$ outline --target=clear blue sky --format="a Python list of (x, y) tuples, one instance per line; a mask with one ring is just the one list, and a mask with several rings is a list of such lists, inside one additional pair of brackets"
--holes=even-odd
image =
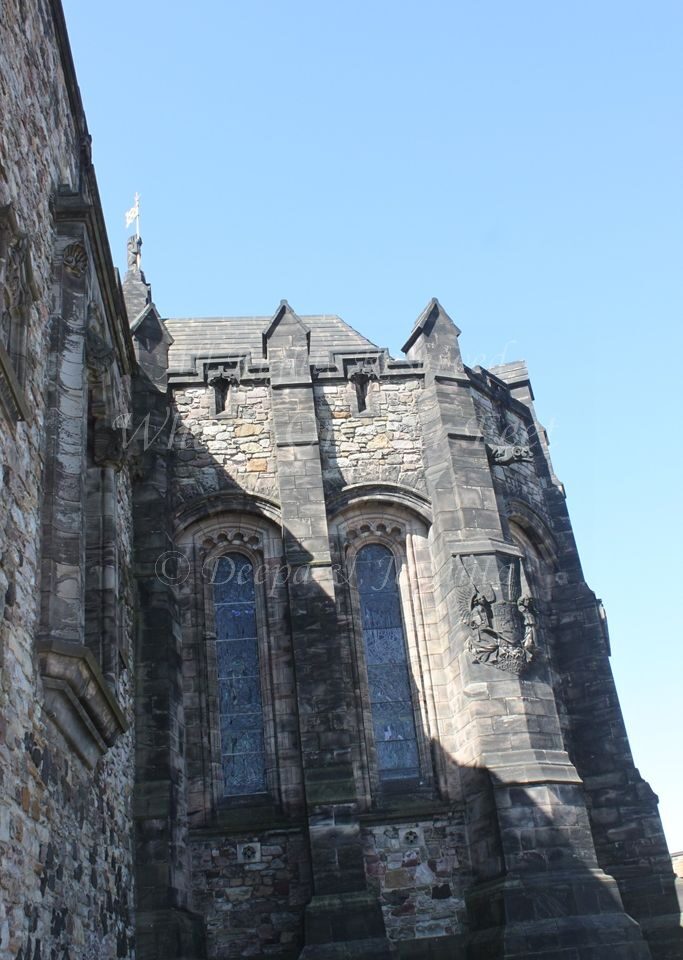
[(683, 849), (681, 558), (683, 547), (680, 501), (683, 418), (681, 412), (683, 213), (683, 6), (679, 2), (472, 0), (401, 2), (260, 2), (149, 0), (136, 4), (65, 0), (67, 19), (94, 145), (94, 156), (115, 258), (125, 266), (124, 215), (137, 189), (142, 196), (143, 265), (163, 315), (271, 314), (284, 296), (299, 313), (336, 312), (372, 339), (397, 353), (418, 312), (436, 294), (461, 327), (465, 361), (484, 364), (527, 358), (541, 418), (549, 429), (556, 472), (563, 480), (587, 579), (606, 605), (610, 621), (614, 669), (637, 763), (658, 794), (671, 848)]

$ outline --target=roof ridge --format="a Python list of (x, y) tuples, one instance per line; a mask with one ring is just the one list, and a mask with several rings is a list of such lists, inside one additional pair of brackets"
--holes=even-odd
[[(211, 353), (217, 355), (238, 352), (251, 352), (252, 356), (261, 356), (261, 337), (272, 318), (253, 315), (228, 317), (165, 317), (167, 328), (175, 341), (169, 353), (170, 369), (185, 368), (193, 356)], [(311, 332), (311, 361), (316, 364), (329, 364), (334, 354), (364, 354), (381, 350), (378, 346), (335, 313), (300, 315), (301, 319)]]
[[(240, 320), (269, 321), (271, 317), (264, 315), (253, 315), (245, 314), (243, 315), (192, 316), (181, 316), (165, 317), (165, 321), (175, 322), (200, 321), (215, 321)], [(323, 319), (327, 318), (334, 319), (339, 321), (359, 335), (364, 336), (356, 330), (350, 324), (337, 314), (323, 313), (325, 314), (297, 314), (301, 319), (305, 318), (310, 319)]]
[(364, 334), (359, 331), (349, 323), (337, 314), (322, 314), (317, 316), (324, 318), (328, 317), (336, 319), (346, 328), (364, 340), (368, 344), (377, 349), (381, 349), (375, 342), (371, 340)]

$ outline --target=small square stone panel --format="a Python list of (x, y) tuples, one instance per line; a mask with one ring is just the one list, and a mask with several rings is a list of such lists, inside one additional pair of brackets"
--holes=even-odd
[(239, 863), (261, 863), (261, 846), (260, 842), (252, 841), (237, 844), (237, 859)]

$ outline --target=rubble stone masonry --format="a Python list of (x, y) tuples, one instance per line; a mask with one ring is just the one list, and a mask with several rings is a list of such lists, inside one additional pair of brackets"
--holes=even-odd
[(140, 266), (140, 237), (130, 237), (123, 285), (113, 267), (91, 158), (89, 138), (59, 0), (5, 0), (0, 24), (0, 960), (236, 960), (243, 957), (334, 960), (682, 960), (680, 899), (653, 792), (634, 765), (612, 675), (606, 612), (583, 578), (562, 485), (554, 474), (524, 362), (470, 370), (461, 359), (458, 328), (436, 299), (418, 316), (399, 360), (333, 315), (300, 316), (283, 300), (270, 317), (163, 318)]
[[(2, 5), (0, 36), (0, 211), (11, 209), (18, 231), (28, 239), (33, 278), (30, 305), (23, 301), (25, 364), (21, 379), (26, 419), (7, 409), (0, 411), (0, 953), (2, 960), (67, 957), (132, 957), (134, 895), (131, 828), (132, 765), (132, 729), (122, 735), (93, 770), (85, 763), (49, 717), (36, 646), (40, 623), (40, 579), (46, 438), (51, 428), (47, 404), (51, 332), (62, 321), (55, 311), (53, 276), (57, 230), (53, 201), (61, 185), (76, 192), (84, 175), (82, 147), (87, 133), (65, 74), (65, 51), (52, 5), (47, 1), (28, 4), (13, 0)], [(126, 471), (117, 474), (118, 521), (116, 540), (121, 572), (129, 569), (131, 544), (130, 486)], [(132, 645), (133, 582), (122, 575), (119, 598), (122, 654), (130, 656)], [(129, 725), (132, 676), (122, 668), (115, 695)], [(102, 297), (94, 271), (88, 275), (89, 299)], [(80, 456), (85, 464), (85, 429)]]

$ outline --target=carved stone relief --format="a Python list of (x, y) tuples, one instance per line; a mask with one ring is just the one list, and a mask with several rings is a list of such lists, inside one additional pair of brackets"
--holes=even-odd
[(88, 260), (85, 249), (82, 243), (78, 241), (66, 247), (63, 254), (63, 264), (68, 274), (77, 279), (82, 278), (87, 270)]
[(506, 465), (517, 462), (528, 462), (533, 460), (530, 445), (510, 444), (501, 445), (486, 443), (487, 453), (492, 464), (497, 465)]
[(457, 557), (456, 594), (460, 618), (468, 633), (466, 644), (473, 662), (490, 665), (520, 675), (537, 654), (536, 633), (536, 618), (533, 612), (533, 599), (522, 589), (520, 559), (513, 557)]
[(200, 552), (200, 556), (203, 558), (217, 547), (222, 545), (234, 547), (235, 546), (244, 545), (254, 549), (262, 549), (262, 535), (256, 530), (251, 530), (245, 531), (234, 528), (227, 528), (214, 536), (207, 536), (201, 541)]
[(368, 520), (357, 525), (349, 526), (346, 532), (346, 544), (350, 543), (360, 537), (369, 537), (378, 536), (386, 538), (398, 543), (405, 541), (405, 528), (392, 523), (388, 524), (381, 520)]

